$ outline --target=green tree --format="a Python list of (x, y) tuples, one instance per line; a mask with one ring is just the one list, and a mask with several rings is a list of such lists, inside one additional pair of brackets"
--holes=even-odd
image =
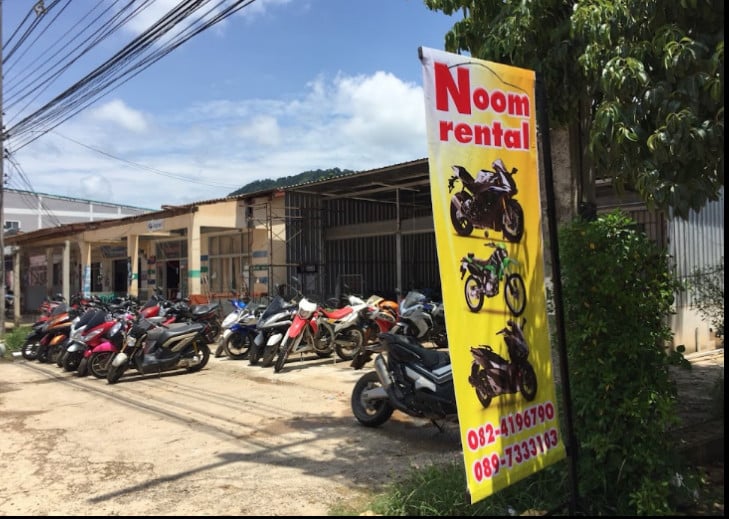
[(587, 152), (582, 158), (583, 200), (592, 201), (592, 178), (612, 178), (619, 192), (627, 187), (636, 189), (649, 208), (672, 210), (676, 216), (686, 218), (691, 210), (699, 210), (709, 201), (716, 201), (723, 186), (723, 98), (724, 0), (683, 0), (675, 3), (656, 0), (531, 0), (423, 0), (427, 8), (449, 14), (464, 13), (444, 38), (447, 52), (466, 52), (475, 57), (535, 70), (544, 80), (552, 123), (570, 125), (577, 153)]

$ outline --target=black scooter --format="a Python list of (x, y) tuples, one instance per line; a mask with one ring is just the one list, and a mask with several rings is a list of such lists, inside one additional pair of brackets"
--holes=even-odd
[(130, 366), (134, 367), (140, 374), (158, 373), (171, 370), (184, 369), (190, 372), (200, 371), (208, 362), (211, 354), (206, 337), (206, 324), (199, 322), (187, 323), (183, 322), (166, 325), (158, 324), (146, 319), (139, 319), (130, 329), (119, 352), (114, 355), (107, 373), (107, 379), (110, 384), (116, 383)]
[(507, 345), (510, 362), (499, 355), (488, 345), (470, 348), (473, 358), (471, 374), (468, 378), (469, 383), (474, 387), (478, 398), (484, 408), (488, 407), (495, 396), (520, 392), (527, 401), (531, 401), (535, 398), (537, 390), (537, 379), (535, 371), (528, 361), (529, 349), (523, 334), (523, 327), (526, 321), (524, 319), (521, 326), (512, 320), (508, 320), (505, 328), (499, 331), (496, 335), (504, 335), (504, 340)]
[(457, 422), (457, 411), (449, 352), (425, 348), (413, 337), (390, 333), (381, 333), (377, 343), (367, 345), (353, 360), (352, 366), (356, 369), (365, 365), (373, 354), (377, 354), (374, 360), (375, 371), (364, 374), (355, 384), (351, 397), (351, 405), (354, 416), (363, 426), (376, 427), (386, 422), (396, 409), (413, 417), (430, 419), (432, 423), (442, 430), (440, 422)]

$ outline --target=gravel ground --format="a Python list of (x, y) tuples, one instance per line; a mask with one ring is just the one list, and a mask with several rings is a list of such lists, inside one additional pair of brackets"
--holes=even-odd
[[(199, 373), (127, 376), (113, 386), (92, 377), (79, 378), (55, 366), (22, 360), (0, 360), (0, 486), (0, 515), (277, 515), (320, 516), (365, 500), (369, 494), (415, 467), (434, 462), (462, 459), (457, 430), (440, 432), (427, 421), (415, 420), (398, 413), (380, 429), (363, 428), (352, 416), (349, 401), (352, 387), (362, 373), (352, 370), (347, 362), (314, 358), (291, 360), (280, 374), (242, 361), (211, 358), (209, 365)], [(710, 420), (711, 388), (723, 371), (723, 349), (689, 356), (693, 370), (674, 370), (681, 398), (681, 441), (710, 474), (718, 489), (705, 515), (723, 515), (723, 420)]]

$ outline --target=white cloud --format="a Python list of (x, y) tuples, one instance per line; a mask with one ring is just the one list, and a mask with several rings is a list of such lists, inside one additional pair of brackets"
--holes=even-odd
[[(423, 92), (419, 86), (404, 82), (390, 73), (378, 72), (372, 75), (317, 77), (296, 97), (284, 100), (264, 99), (220, 99), (179, 108), (167, 113), (143, 113), (116, 99), (74, 119), (21, 151), (17, 157), (31, 175), (36, 191), (157, 209), (163, 204), (181, 204), (221, 197), (255, 180), (292, 176), (307, 170), (335, 168), (362, 170), (372, 169), (427, 156)], [(58, 134), (83, 144), (61, 139)]]
[(94, 108), (90, 109), (89, 120), (105, 123), (113, 123), (133, 132), (140, 133), (146, 131), (148, 126), (144, 116), (141, 112), (131, 109), (122, 100), (116, 99)]
[(111, 189), (111, 184), (100, 175), (90, 175), (81, 178), (79, 189), (79, 197), (97, 201), (103, 201), (108, 200)]

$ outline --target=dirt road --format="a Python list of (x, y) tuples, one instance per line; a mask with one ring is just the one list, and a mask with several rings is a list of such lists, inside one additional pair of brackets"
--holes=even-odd
[(79, 378), (55, 366), (20, 360), (0, 362), (0, 515), (325, 515), (334, 507), (361, 500), (363, 495), (413, 467), (461, 457), (457, 431), (440, 432), (426, 421), (416, 421), (397, 413), (383, 428), (371, 430), (357, 424), (348, 406), (351, 390), (360, 373), (352, 370), (347, 362), (330, 360), (289, 361), (281, 374), (240, 361), (212, 358), (205, 369), (195, 374), (125, 377), (114, 386), (93, 377)]
[[(245, 361), (211, 358), (209, 365), (199, 373), (124, 378), (115, 386), (92, 377), (80, 379), (54, 365), (33, 362), (0, 360), (0, 515), (325, 515), (331, 510), (357, 501), (415, 466), (462, 458), (457, 430), (441, 433), (426, 421), (413, 420), (398, 413), (380, 429), (362, 428), (352, 416), (349, 403), (351, 389), (362, 372), (353, 371), (346, 362), (329, 359), (290, 361), (279, 375), (270, 368), (252, 367)], [(679, 436), (690, 445), (704, 445), (699, 433), (711, 431), (723, 447), (723, 420), (706, 422), (713, 384), (723, 371), (723, 350), (692, 357), (693, 371), (676, 370), (684, 427)]]

